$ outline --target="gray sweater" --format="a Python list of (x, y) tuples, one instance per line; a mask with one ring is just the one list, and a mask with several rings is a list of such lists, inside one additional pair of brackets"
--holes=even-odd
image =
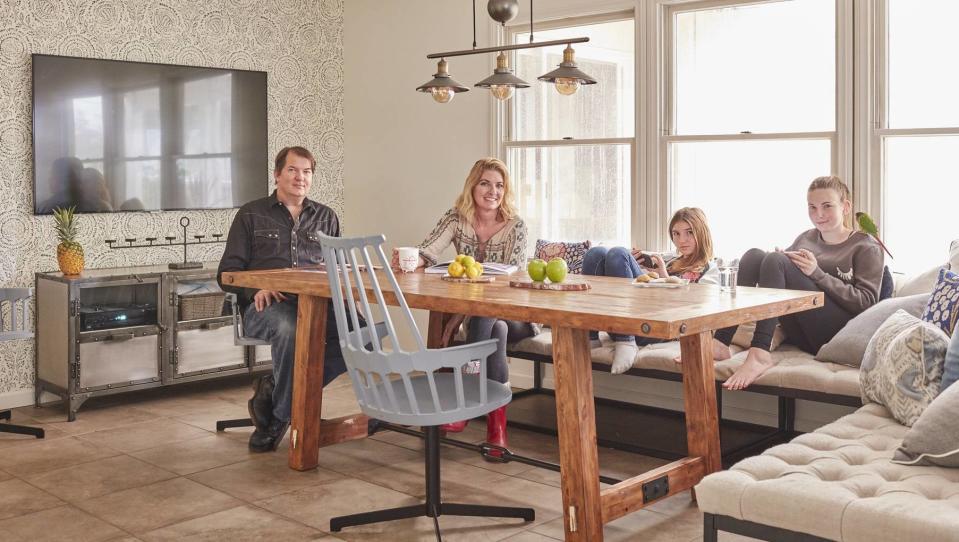
[(833, 302), (854, 315), (860, 313), (877, 302), (883, 274), (884, 256), (881, 248), (871, 236), (859, 231), (853, 233), (843, 242), (836, 244), (828, 244), (824, 242), (818, 230), (814, 228), (799, 235), (787, 250), (807, 249), (814, 254), (818, 262), (818, 268), (809, 276)]

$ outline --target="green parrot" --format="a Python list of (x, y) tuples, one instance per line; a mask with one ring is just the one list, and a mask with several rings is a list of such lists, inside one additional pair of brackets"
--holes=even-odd
[(855, 215), (858, 225), (862, 231), (872, 236), (879, 244), (884, 251), (892, 258), (893, 258), (891, 253), (880, 238), (878, 234), (878, 227), (871, 217), (866, 212), (856, 212)]

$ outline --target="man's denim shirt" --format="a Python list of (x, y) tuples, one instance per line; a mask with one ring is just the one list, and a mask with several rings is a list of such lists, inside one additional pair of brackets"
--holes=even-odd
[(314, 265), (323, 263), (319, 233), (337, 237), (341, 235), (338, 217), (332, 208), (305, 198), (299, 220), (296, 226), (291, 214), (277, 198), (275, 190), (270, 196), (253, 201), (240, 208), (230, 228), (225, 249), (218, 268), (217, 279), (223, 291), (236, 293), (242, 306), (250, 303), (258, 289), (236, 287), (222, 284), (221, 274), (226, 271), (238, 271), (287, 268)]

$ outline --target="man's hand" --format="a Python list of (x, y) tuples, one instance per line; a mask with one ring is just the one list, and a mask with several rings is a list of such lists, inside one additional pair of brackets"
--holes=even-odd
[(265, 290), (260, 290), (254, 295), (253, 299), (254, 305), (257, 312), (261, 312), (266, 308), (270, 306), (274, 301), (279, 302), (285, 301), (287, 297), (279, 291)]

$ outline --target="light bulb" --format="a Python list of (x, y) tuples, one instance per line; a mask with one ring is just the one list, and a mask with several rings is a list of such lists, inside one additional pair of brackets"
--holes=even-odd
[(434, 87), (430, 89), (432, 97), (436, 102), (441, 103), (447, 103), (452, 100), (455, 94), (454, 88), (446, 87)]
[(491, 94), (496, 98), (501, 101), (505, 101), (509, 99), (513, 96), (514, 92), (514, 87), (510, 85), (492, 85), (488, 88), (490, 88)]
[(579, 83), (578, 79), (572, 78), (564, 78), (556, 78), (555, 83), (556, 90), (562, 95), (571, 95), (575, 93), (579, 87)]

